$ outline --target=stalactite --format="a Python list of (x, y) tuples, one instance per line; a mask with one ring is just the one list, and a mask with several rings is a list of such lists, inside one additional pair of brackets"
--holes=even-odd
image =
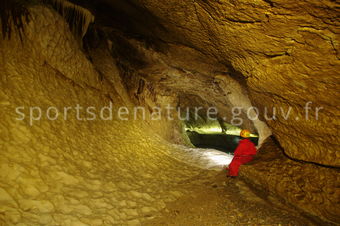
[(27, 2), (25, 1), (15, 0), (17, 1), (9, 0), (1, 0), (0, 3), (0, 18), (1, 26), (2, 38), (5, 39), (10, 39), (12, 34), (13, 30), (17, 32), (22, 42), (22, 35), (24, 32), (24, 24), (28, 22), (29, 20), (29, 13), (27, 7)]
[(77, 38), (82, 39), (85, 35), (88, 29), (90, 24), (93, 23), (95, 18), (92, 13), (88, 10), (84, 8), (74, 4), (66, 0), (43, 0), (44, 3), (50, 4), (66, 19), (69, 24), (72, 31)]
[(51, 5), (58, 13), (62, 15), (69, 24), (70, 28), (77, 39), (81, 42), (86, 33), (88, 29), (90, 24), (93, 23), (95, 18), (90, 11), (77, 5), (65, 0), (44, 0), (36, 1), (32, 0), (28, 1), (18, 0), (2, 0), (0, 3), (0, 13), (1, 11), (0, 19), (1, 25), (2, 37), (10, 39), (14, 29), (18, 34), (21, 40), (24, 32), (25, 23), (29, 23), (29, 6), (39, 4)]

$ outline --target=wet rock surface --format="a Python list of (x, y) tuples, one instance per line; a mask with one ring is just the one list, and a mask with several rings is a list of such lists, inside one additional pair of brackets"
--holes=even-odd
[(260, 190), (270, 191), (271, 194), (275, 194), (288, 203), (308, 213), (335, 224), (340, 222), (340, 170), (336, 168), (326, 167), (320, 165), (316, 165), (312, 163), (301, 162), (290, 159), (285, 156), (283, 151), (272, 138), (268, 138), (261, 148), (255, 160), (246, 165), (241, 166), (241, 170), (240, 175), (249, 183)]

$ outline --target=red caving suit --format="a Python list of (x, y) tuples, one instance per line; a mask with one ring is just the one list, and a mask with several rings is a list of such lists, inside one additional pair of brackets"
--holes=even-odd
[(256, 153), (257, 151), (255, 145), (248, 139), (244, 139), (240, 141), (234, 153), (234, 156), (232, 161), (229, 166), (229, 176), (237, 176), (238, 174), (239, 169), (240, 165), (244, 164), (251, 161)]

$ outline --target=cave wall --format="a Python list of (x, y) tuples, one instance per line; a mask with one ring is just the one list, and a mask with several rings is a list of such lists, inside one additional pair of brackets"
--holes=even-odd
[[(186, 192), (184, 185), (177, 186), (183, 181), (198, 175), (201, 171), (197, 168), (191, 167), (179, 162), (170, 156), (173, 147), (158, 136), (143, 123), (133, 120), (123, 121), (116, 118), (108, 121), (96, 120), (76, 120), (76, 112), (71, 110), (66, 121), (63, 113), (59, 112), (59, 117), (56, 121), (47, 120), (46, 116), (39, 121), (34, 121), (32, 127), (28, 118), (17, 120), (16, 106), (25, 106), (24, 114), (29, 115), (29, 107), (38, 106), (45, 112), (50, 105), (61, 109), (78, 105), (85, 107), (91, 106), (99, 109), (112, 103), (115, 113), (119, 106), (128, 106), (132, 104), (124, 90), (123, 85), (113, 63), (113, 59), (107, 61), (103, 55), (96, 67), (85, 57), (63, 18), (49, 9), (38, 6), (30, 9), (32, 18), (25, 31), (26, 37), (22, 44), (17, 35), (13, 35), (12, 40), (0, 40), (0, 76), (0, 118), (0, 144), (1, 148), (0, 165), (0, 225), (22, 224), (29, 225), (87, 225), (138, 224), (165, 207), (165, 202), (174, 200)], [(81, 112), (80, 118), (88, 117)]]
[[(334, 223), (339, 221), (338, 217), (339, 171), (335, 168), (340, 166), (337, 131), (339, 124), (338, 72), (339, 68), (339, 40), (338, 3), (326, 0), (322, 1), (306, 0), (297, 2), (276, 0), (266, 1), (235, 1), (231, 0), (209, 1), (179, 1), (134, 0), (129, 2), (140, 6), (157, 19), (161, 29), (153, 28), (152, 37), (157, 37), (164, 43), (168, 44), (169, 48), (161, 51), (165, 56), (161, 57), (163, 63), (143, 71), (146, 75), (174, 89), (181, 88), (192, 95), (204, 90), (207, 94), (199, 94), (200, 98), (218, 105), (222, 103), (226, 106), (225, 112), (229, 111), (231, 106), (240, 105), (246, 108), (252, 105), (260, 109), (260, 116), (268, 116), (267, 123), (280, 145), (268, 145), (259, 152), (264, 154), (255, 164), (241, 169), (242, 175), (250, 184), (254, 182), (258, 187), (280, 196), (284, 200), (308, 213)], [(213, 95), (214, 89), (201, 85), (215, 83), (219, 94), (225, 94), (221, 102), (217, 95)], [(248, 90), (251, 104), (241, 95), (229, 96), (228, 92), (241, 93)], [(164, 75), (160, 73), (170, 66), (170, 73)], [(273, 114), (273, 107), (277, 111), (275, 120), (270, 119)], [(181, 84), (171, 81), (169, 74), (173, 76)], [(309, 102), (310, 108), (306, 118), (306, 107)], [(285, 120), (285, 114), (290, 110), (290, 116)], [(155, 53), (157, 59), (163, 54)], [(317, 119), (316, 110), (320, 108)], [(329, 168), (322, 165), (333, 166)], [(179, 71), (185, 69), (184, 73)]]
[[(265, 191), (269, 191), (266, 199), (271, 202), (274, 202), (270, 197), (278, 196), (287, 203), (291, 205), (291, 208), (298, 208), (304, 212), (313, 216), (317, 216), (323, 220), (337, 225), (340, 221), (340, 184), (339, 169), (333, 168), (329, 168), (314, 164), (295, 161), (286, 157), (283, 153), (282, 149), (274, 138), (269, 137), (260, 148), (259, 152), (254, 161), (241, 167), (240, 174), (242, 178), (257, 190)], [(326, 224), (316, 220), (317, 225)]]
[[(268, 124), (288, 155), (296, 159), (334, 166), (340, 166), (336, 132), (339, 125), (339, 100), (338, 95), (339, 85), (338, 81), (339, 61), (339, 36), (338, 5), (336, 1), (325, 0), (319, 1), (315, 0), (293, 1), (280, 0), (260, 1), (241, 0), (195, 1), (191, 2), (178, 0), (170, 1), (144, 0), (129, 1), (143, 7), (156, 18), (163, 28), (158, 31), (154, 29), (153, 36), (157, 36), (165, 42), (180, 44), (196, 50), (241, 74), (247, 79), (247, 84), (253, 104), (260, 108), (262, 116), (266, 107), (270, 119), (273, 106), (278, 112), (282, 108), (285, 113), (291, 108), (291, 114), (288, 120), (284, 119), (284, 114), (277, 114), (276, 120), (268, 120)], [(306, 120), (304, 106), (311, 101), (308, 120)], [(322, 107), (316, 120), (316, 107)]]
[[(79, 103), (85, 106), (103, 107), (112, 102), (115, 110), (122, 105), (132, 106), (137, 103), (147, 106), (165, 103), (176, 103), (179, 91), (200, 95), (203, 90), (211, 93), (199, 97), (219, 106), (227, 112), (233, 106), (243, 101), (244, 106), (251, 106), (247, 94), (257, 107), (293, 107), (291, 119), (285, 121), (279, 114), (277, 119), (267, 122), (287, 154), (294, 158), (339, 167), (339, 153), (336, 145), (338, 139), (334, 132), (339, 124), (337, 90), (338, 48), (334, 1), (302, 1), (298, 2), (282, 1), (197, 1), (193, 2), (140, 0), (135, 2), (146, 8), (164, 26), (162, 31), (155, 29), (153, 33), (167, 45), (156, 52), (134, 40), (129, 40), (154, 67), (145, 67), (135, 71), (131, 80), (125, 80), (119, 74), (119, 69), (107, 51), (92, 52), (90, 60), (83, 54), (64, 21), (59, 15), (47, 9), (36, 7), (32, 9), (32, 20), (26, 28), (27, 38), (22, 45), (16, 36), (10, 41), (1, 41), (1, 91), (1, 133), (0, 222), (36, 224), (89, 224), (96, 225), (128, 222), (137, 223), (164, 207), (164, 202), (174, 200), (186, 191), (177, 184), (200, 173), (198, 169), (187, 166), (169, 157), (173, 147), (154, 134), (173, 139), (173, 125), (162, 122), (112, 121), (77, 121), (73, 119), (51, 121), (43, 120), (30, 127), (28, 120), (16, 121), (15, 107), (20, 106), (72, 106)], [(268, 169), (268, 175), (254, 169), (244, 172), (260, 185), (311, 213), (332, 221), (337, 221), (336, 195), (338, 191), (338, 172), (322, 168), (314, 168), (304, 163), (296, 164), (276, 155), (282, 150), (276, 152), (270, 163), (264, 162), (263, 169)], [(306, 101), (313, 101), (313, 108), (319, 106), (325, 107), (319, 114), (319, 120), (297, 121), (296, 116), (303, 117), (303, 108)], [(137, 96), (140, 79), (145, 79), (147, 88)], [(257, 129), (262, 128), (266, 136), (271, 133), (265, 125), (253, 124)], [(225, 98), (222, 94), (228, 95), (230, 91), (241, 94)], [(194, 90), (208, 83), (215, 86)], [(316, 189), (313, 179), (321, 177)], [(293, 175), (305, 175), (307, 179), (298, 178)], [(128, 84), (131, 88), (126, 94), (125, 89)], [(183, 83), (175, 83), (179, 79), (183, 79)]]
[[(169, 104), (175, 108), (180, 107), (184, 113), (187, 108), (193, 109), (203, 108), (198, 112), (206, 116), (209, 108), (212, 107), (216, 108), (217, 115), (227, 123), (233, 124), (245, 129), (251, 130), (251, 132), (259, 134), (261, 144), (271, 133), (270, 129), (263, 120), (256, 116), (256, 114), (248, 95), (248, 91), (243, 83), (243, 78), (233, 78), (234, 74), (227, 67), (217, 63), (216, 61), (196, 50), (179, 44), (164, 44), (164, 50), (161, 51), (154, 48), (148, 48), (145, 42), (125, 37), (133, 51), (145, 63), (142, 67), (135, 69), (133, 73), (125, 76), (129, 94), (137, 99), (137, 104), (141, 105), (145, 104), (150, 107), (157, 106), (165, 107)], [(146, 83), (144, 91), (136, 95), (141, 78)], [(161, 121), (161, 125), (167, 125), (168, 121)]]
[[(144, 60), (144, 56), (139, 54), (124, 38), (127, 37), (120, 37), (121, 41), (117, 41), (117, 34), (109, 30), (105, 34), (106, 37), (101, 40), (97, 40), (98, 43), (90, 47), (89, 54), (91, 60), (100, 74), (106, 74), (106, 79), (112, 83), (119, 96), (123, 97), (125, 105), (131, 107), (131, 114), (134, 110), (134, 107), (143, 108), (143, 110), (138, 110), (138, 117), (142, 119), (146, 125), (161, 137), (170, 142), (175, 143), (187, 143), (186, 138), (182, 132), (183, 126), (181, 122), (176, 119), (177, 114), (176, 110), (172, 110), (169, 116), (174, 120), (169, 120), (168, 114), (166, 110), (167, 105), (176, 106), (178, 101), (178, 95), (173, 91), (159, 87), (154, 83), (146, 79), (136, 71), (136, 67), (140, 67), (139, 64), (145, 64)], [(160, 112), (156, 111), (154, 108), (160, 109)], [(117, 54), (117, 49), (121, 52)]]

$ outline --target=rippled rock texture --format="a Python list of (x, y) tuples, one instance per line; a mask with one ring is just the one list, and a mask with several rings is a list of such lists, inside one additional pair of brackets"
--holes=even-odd
[(271, 191), (268, 193), (278, 195), (288, 203), (292, 204), (307, 213), (320, 217), (324, 220), (336, 223), (340, 223), (340, 211), (339, 207), (340, 197), (340, 184), (339, 169), (326, 167), (314, 164), (294, 161), (288, 158), (284, 155), (282, 150), (272, 138), (268, 138), (262, 146), (259, 153), (254, 161), (241, 167), (241, 175), (244, 179), (252, 184), (257, 189), (264, 191)]
[[(241, 168), (241, 175), (249, 181), (274, 193), (307, 212), (332, 222), (339, 222), (339, 170), (323, 166), (339, 167), (338, 135), (339, 119), (338, 77), (339, 65), (338, 7), (336, 1), (286, 1), (280, 0), (252, 1), (248, 0), (190, 1), (175, 0), (169, 1), (144, 0), (126, 1), (100, 0), (106, 7), (88, 4), (96, 17), (96, 24), (102, 31), (99, 44), (86, 55), (71, 33), (64, 19), (50, 8), (40, 6), (30, 8), (32, 18), (26, 29), (23, 44), (15, 34), (11, 40), (0, 40), (0, 79), (1, 132), (0, 223), (11, 224), (19, 223), (36, 224), (89, 225), (139, 223), (164, 208), (165, 202), (174, 200), (185, 193), (184, 184), (202, 172), (170, 157), (173, 147), (160, 137), (179, 143), (183, 142), (180, 127), (173, 122), (157, 121), (138, 122), (137, 120), (98, 122), (75, 120), (75, 112), (70, 120), (38, 121), (31, 127), (29, 120), (16, 120), (17, 115), (15, 108), (19, 106), (40, 106), (45, 112), (49, 106), (63, 107), (80, 105), (100, 108), (113, 103), (113, 107), (141, 105), (147, 107), (173, 105), (215, 105), (230, 120), (230, 110), (237, 105), (246, 108), (256, 106), (261, 112), (262, 118), (251, 120), (242, 111), (243, 126), (259, 133), (262, 140), (273, 132), (287, 156), (276, 145), (267, 145), (260, 153), (259, 159), (252, 165)], [(277, 111), (275, 120), (264, 118), (265, 109), (269, 117), (274, 114), (273, 107)]]
[[(173, 201), (184, 194), (186, 190), (180, 183), (200, 174), (201, 170), (182, 163), (169, 156), (173, 148), (142, 122), (133, 119), (125, 121), (116, 119), (119, 106), (129, 106), (127, 95), (122, 87), (112, 59), (107, 63), (104, 58), (96, 71), (93, 65), (80, 50), (67, 25), (60, 15), (46, 8), (35, 7), (31, 9), (32, 19), (26, 30), (26, 38), (22, 44), (16, 35), (9, 41), (0, 40), (1, 77), (0, 84), (0, 129), (1, 133), (0, 140), (1, 153), (0, 160), (0, 225), (12, 225), (20, 223), (26, 225), (112, 225), (137, 224), (155, 214), (165, 207), (165, 202)], [(106, 120), (84, 120), (90, 116), (83, 109), (77, 117), (75, 108), (78, 104), (83, 108), (94, 107), (99, 118), (98, 110), (104, 107), (109, 107), (112, 102), (113, 120), (109, 119), (109, 113), (105, 113)], [(42, 119), (29, 122), (30, 107), (39, 107), (42, 112)], [(46, 111), (50, 107), (58, 108), (59, 116), (56, 120), (48, 120)], [(16, 120), (23, 115), (16, 113), (16, 107), (25, 107), (19, 111), (25, 114), (25, 120)], [(71, 107), (67, 114), (63, 111), (65, 107)], [(49, 115), (54, 119), (56, 109)], [(100, 79), (99, 68), (105, 77)], [(34, 115), (38, 118), (39, 112), (36, 108)]]

